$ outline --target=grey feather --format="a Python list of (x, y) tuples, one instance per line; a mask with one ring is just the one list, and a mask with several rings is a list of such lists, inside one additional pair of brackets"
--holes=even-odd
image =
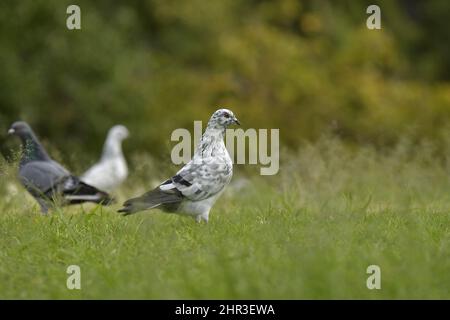
[(11, 126), (10, 133), (18, 136), (22, 140), (23, 151), (19, 167), (19, 179), (30, 194), (37, 200), (41, 207), (41, 212), (47, 213), (49, 206), (57, 201), (62, 205), (75, 204), (85, 202), (92, 202), (106, 204), (111, 204), (113, 200), (108, 194), (80, 181), (79, 179), (58, 163), (51, 159), (29, 126), (23, 122), (16, 122)]
[(59, 184), (70, 177), (70, 174), (67, 170), (57, 163), (53, 161), (33, 161), (25, 164), (19, 168), (19, 178), (28, 191), (34, 195), (45, 194)]
[(124, 203), (124, 208), (118, 211), (124, 213), (127, 215), (135, 213), (139, 211), (160, 207), (163, 210), (168, 212), (171, 211), (176, 210), (183, 199), (183, 195), (176, 188), (166, 191), (162, 191), (159, 187), (150, 191), (139, 197), (135, 198), (129, 200)]

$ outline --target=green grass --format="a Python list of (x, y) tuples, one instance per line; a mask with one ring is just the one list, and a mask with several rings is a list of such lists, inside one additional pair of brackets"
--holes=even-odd
[[(400, 146), (388, 153), (380, 153), (366, 147), (352, 152), (334, 140), (324, 140), (315, 145), (305, 145), (298, 154), (283, 155), (280, 174), (274, 177), (253, 177), (246, 188), (237, 192), (230, 192), (222, 197), (212, 211), (209, 224), (197, 224), (191, 219), (154, 211), (123, 218), (114, 212), (117, 207), (105, 208), (91, 206), (64, 208), (42, 217), (33, 202), (24, 199), (24, 191), (20, 188), (15, 196), (5, 196), (11, 173), (2, 176), (1, 192), (5, 195), (0, 205), (0, 299), (83, 299), (98, 298), (151, 299), (155, 298), (192, 299), (250, 298), (263, 299), (383, 299), (450, 298), (450, 170), (447, 162), (435, 160), (427, 146)], [(81, 290), (67, 290), (66, 285), (66, 267), (73, 264), (81, 266)], [(366, 268), (373, 263), (381, 267), (381, 290), (368, 290), (366, 286)], [(141, 192), (148, 183), (137, 178), (137, 173), (121, 190), (122, 198)], [(235, 180), (244, 174), (238, 167)]]

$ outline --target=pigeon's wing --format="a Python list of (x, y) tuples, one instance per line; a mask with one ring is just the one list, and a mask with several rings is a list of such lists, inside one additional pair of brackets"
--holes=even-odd
[(70, 177), (70, 173), (63, 167), (57, 163), (53, 161), (33, 161), (29, 162), (19, 169), (19, 177), (21, 181), (30, 192), (34, 195), (38, 196), (46, 193), (51, 190), (59, 183), (65, 180)]
[(220, 158), (214, 157), (208, 157), (190, 162), (178, 172), (175, 176), (170, 179), (171, 183), (160, 185), (161, 190), (169, 189), (173, 187), (180, 191), (182, 195), (190, 200), (195, 201), (206, 199), (220, 192), (227, 184), (230, 180), (232, 173), (232, 164)]
[(74, 176), (70, 176), (69, 178), (65, 180), (62, 190), (62, 197), (66, 200), (68, 204), (77, 204), (81, 203), (88, 202), (98, 203), (104, 205), (110, 205), (116, 201), (108, 195), (109, 194), (96, 188), (96, 187), (83, 182), (78, 178)]
[(212, 158), (204, 158), (200, 161), (191, 161), (182, 168), (177, 174), (154, 189), (139, 197), (128, 200), (124, 204), (124, 208), (118, 210), (126, 215), (140, 211), (159, 207), (164, 210), (171, 212), (175, 211), (184, 199), (195, 201), (206, 199), (220, 192), (230, 180), (232, 172), (232, 165), (229, 163)]
[(199, 160), (192, 160), (181, 169), (177, 174), (154, 189), (139, 197), (128, 200), (124, 204), (124, 208), (118, 210), (126, 215), (144, 210), (158, 207), (170, 212), (175, 211), (178, 207), (183, 199), (187, 199), (193, 201), (199, 201), (213, 196), (220, 192), (227, 184), (230, 180), (232, 175), (232, 163), (217, 157), (210, 157)]
[(127, 215), (135, 213), (139, 211), (160, 207), (161, 209), (171, 211), (175, 211), (180, 204), (184, 197), (174, 186), (170, 188), (163, 189), (162, 187), (172, 183), (173, 182), (169, 179), (159, 186), (152, 190), (139, 197), (133, 198), (128, 200), (124, 203), (123, 208), (118, 211), (124, 213)]
[(61, 195), (67, 204), (74, 204), (88, 202), (101, 203), (107, 205), (111, 204), (114, 200), (106, 193), (81, 181), (59, 164), (53, 161), (34, 161), (28, 163), (21, 168), (19, 172), (20, 179), (30, 193), (37, 198), (49, 198), (53, 197), (54, 193)]

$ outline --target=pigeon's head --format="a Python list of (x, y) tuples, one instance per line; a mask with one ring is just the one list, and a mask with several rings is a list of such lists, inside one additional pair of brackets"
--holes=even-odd
[(21, 121), (16, 121), (18, 122), (13, 123), (8, 131), (8, 134), (11, 135), (15, 135), (22, 138), (31, 134), (32, 134), (32, 130), (30, 126), (25, 122)]
[(240, 123), (231, 110), (225, 109), (220, 109), (216, 111), (215, 111), (210, 119), (208, 123), (208, 127), (212, 128), (221, 129), (226, 128), (231, 125), (235, 124), (240, 125)]
[(127, 128), (125, 126), (121, 125), (116, 125), (112, 127), (109, 132), (109, 136), (115, 140), (117, 140), (121, 141), (129, 137), (129, 132)]

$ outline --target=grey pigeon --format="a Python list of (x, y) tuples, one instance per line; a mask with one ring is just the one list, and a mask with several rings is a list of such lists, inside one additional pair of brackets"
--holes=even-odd
[(193, 157), (177, 174), (154, 189), (137, 198), (131, 199), (124, 203), (124, 208), (118, 211), (128, 215), (142, 210), (158, 208), (166, 212), (189, 215), (195, 218), (197, 222), (208, 221), (210, 210), (232, 178), (232, 161), (224, 143), (225, 128), (233, 124), (239, 124), (238, 120), (230, 110), (224, 109), (219, 109), (211, 117), (204, 133)]
[(111, 192), (113, 191), (125, 181), (128, 175), (128, 170), (126, 161), (122, 151), (122, 141), (129, 136), (129, 132), (125, 126), (121, 125), (115, 125), (109, 131), (103, 149), (102, 157), (99, 162), (94, 165), (83, 174), (80, 178), (82, 181), (104, 191)]
[(36, 199), (40, 205), (42, 213), (47, 213), (51, 204), (56, 202), (62, 205), (77, 204), (85, 202), (91, 202), (105, 204), (110, 204), (112, 201), (108, 194), (80, 181), (79, 179), (58, 163), (50, 158), (45, 150), (28, 124), (20, 121), (14, 123), (7, 133), (18, 136), (21, 140), (23, 148), (22, 155), (19, 165), (19, 176), (20, 180), (29, 193)]

